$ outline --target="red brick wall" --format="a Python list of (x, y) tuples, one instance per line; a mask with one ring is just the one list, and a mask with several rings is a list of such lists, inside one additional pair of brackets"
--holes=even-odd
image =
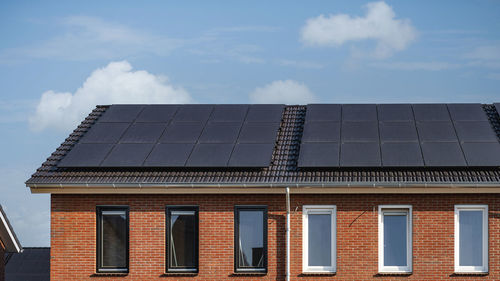
[[(284, 280), (285, 268), (285, 195), (52, 195), (51, 234), (51, 280), (188, 280)], [(400, 279), (423, 280), (477, 279), (500, 280), (500, 195), (475, 194), (471, 195), (292, 195), (291, 240), (292, 280), (393, 280)], [(378, 276), (377, 206), (387, 204), (408, 204), (413, 206), (413, 274), (406, 276)], [(489, 204), (489, 276), (454, 276), (454, 204)], [(302, 266), (302, 204), (328, 204), (337, 206), (337, 274), (333, 276), (301, 276)], [(263, 276), (239, 276), (233, 274), (233, 206), (245, 204), (268, 205), (268, 274)], [(164, 211), (166, 205), (192, 205), (200, 207), (200, 261), (199, 274), (195, 276), (164, 276), (165, 262), (165, 218)], [(96, 221), (95, 206), (107, 204), (130, 205), (130, 272), (127, 276), (113, 277), (95, 276)]]
[(5, 251), (3, 247), (1, 240), (0, 242), (0, 281), (4, 281), (5, 273), (5, 261), (4, 259), (5, 255)]

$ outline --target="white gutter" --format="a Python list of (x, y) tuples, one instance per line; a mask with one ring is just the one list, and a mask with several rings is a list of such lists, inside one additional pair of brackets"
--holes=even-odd
[(289, 187), (286, 187), (286, 281), (290, 281), (290, 198)]
[[(6, 219), (1, 211), (0, 212), (0, 220), (4, 227), (9, 237), (10, 243), (14, 246), (17, 253), (20, 253), (22, 250), (21, 246), (18, 243), (13, 233), (13, 231), (9, 226)], [(9, 241), (4, 241), (5, 246), (8, 247), (9, 247), (9, 243), (6, 243)], [(10, 250), (6, 248), (6, 250)]]

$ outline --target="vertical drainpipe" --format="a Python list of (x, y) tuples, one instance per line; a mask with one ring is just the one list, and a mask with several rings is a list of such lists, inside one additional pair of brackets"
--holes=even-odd
[(290, 200), (289, 187), (286, 187), (286, 281), (290, 281)]

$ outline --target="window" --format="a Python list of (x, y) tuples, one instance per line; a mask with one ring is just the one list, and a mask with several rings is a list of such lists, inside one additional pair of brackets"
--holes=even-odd
[(488, 205), (455, 205), (455, 272), (488, 272)]
[(235, 206), (235, 271), (240, 272), (250, 271), (253, 272), (267, 272), (267, 206)]
[(198, 266), (198, 207), (190, 206), (167, 206), (166, 210), (167, 226), (167, 264), (167, 272), (198, 272)]
[(129, 244), (129, 208), (126, 206), (97, 206), (97, 248), (98, 252), (97, 257), (97, 272), (128, 272)]
[(303, 272), (336, 272), (336, 206), (332, 205), (324, 206), (305, 205), (303, 208)]
[(381, 205), (379, 208), (379, 272), (412, 272), (412, 207), (408, 205)]

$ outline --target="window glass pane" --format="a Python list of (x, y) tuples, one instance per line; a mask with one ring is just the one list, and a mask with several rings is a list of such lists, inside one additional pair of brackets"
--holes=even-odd
[(196, 267), (196, 250), (195, 246), (196, 240), (196, 218), (193, 212), (172, 212), (170, 229), (171, 233), (170, 238), (171, 238), (170, 245), (170, 267)]
[(384, 266), (407, 266), (407, 215), (390, 215), (384, 214)]
[(483, 244), (483, 212), (478, 210), (476, 211), (459, 211), (459, 256), (459, 266), (482, 266), (483, 264), (482, 258)]
[(308, 214), (308, 266), (331, 266), (331, 250), (332, 245), (331, 236), (332, 236), (331, 229), (331, 214)]
[(262, 211), (245, 211), (241, 210), (239, 213), (239, 258), (239, 267), (264, 267), (264, 258), (263, 215), (264, 215)]
[(126, 213), (121, 211), (112, 211), (107, 214), (103, 210), (102, 217), (102, 267), (126, 267), (126, 253), (127, 243), (126, 239), (127, 227)]

